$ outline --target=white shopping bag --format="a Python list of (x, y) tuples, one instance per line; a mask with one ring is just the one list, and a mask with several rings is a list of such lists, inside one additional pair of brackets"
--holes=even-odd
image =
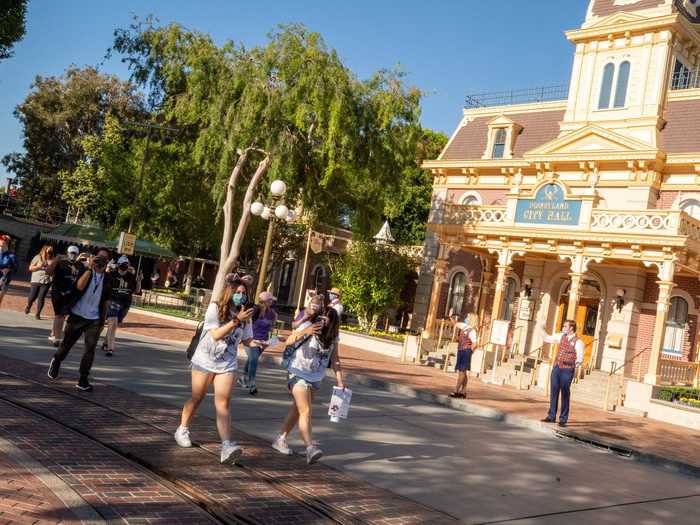
[(347, 388), (343, 390), (343, 389), (337, 387), (333, 387), (332, 396), (330, 401), (328, 414), (330, 417), (331, 422), (337, 423), (341, 419), (347, 419), (352, 397), (352, 390)]

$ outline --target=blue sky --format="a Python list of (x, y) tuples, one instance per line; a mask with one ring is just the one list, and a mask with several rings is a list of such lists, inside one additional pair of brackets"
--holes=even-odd
[[(156, 15), (162, 23), (176, 22), (212, 34), (217, 42), (233, 39), (249, 46), (264, 43), (268, 32), (280, 23), (300, 22), (323, 35), (327, 42), (362, 79), (376, 70), (399, 65), (409, 74), (408, 81), (428, 93), (423, 103), (423, 125), (450, 134), (459, 120), (465, 94), (541, 86), (568, 82), (574, 48), (561, 33), (581, 25), (589, 0), (458, 0), (425, 2), (416, 0), (390, 1), (386, 0), (338, 2), (331, 0), (265, 0), (249, 1), (227, 0), (121, 0), (115, 3), (97, 0), (30, 0), (25, 39), (15, 47), (15, 57), (0, 62), (0, 155), (21, 150), (21, 127), (12, 114), (14, 107), (26, 96), (35, 75), (60, 75), (71, 63), (79, 66), (99, 64), (111, 43), (114, 28), (128, 26), (133, 16)], [(115, 59), (102, 65), (102, 70), (126, 78), (128, 71)], [(4, 168), (0, 166), (0, 179), (4, 180)]]

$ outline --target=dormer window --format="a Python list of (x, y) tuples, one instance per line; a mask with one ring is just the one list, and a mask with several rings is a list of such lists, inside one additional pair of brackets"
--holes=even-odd
[(486, 148), (482, 157), (484, 159), (509, 159), (513, 158), (513, 153), (517, 136), (521, 132), (522, 127), (504, 115), (502, 115), (488, 123), (488, 135)]
[(491, 157), (494, 159), (499, 159), (503, 158), (505, 151), (507, 135), (507, 130), (504, 128), (497, 128), (495, 131), (492, 153)]
[[(624, 61), (616, 68), (615, 64), (611, 62), (605, 65), (602, 78), (598, 109), (624, 108), (626, 105), (631, 65), (629, 61)], [(615, 86), (614, 99), (612, 98), (613, 86)]]

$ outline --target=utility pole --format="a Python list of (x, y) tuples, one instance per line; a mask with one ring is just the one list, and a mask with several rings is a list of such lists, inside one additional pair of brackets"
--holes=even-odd
[(127, 233), (132, 233), (135, 217), (139, 203), (145, 173), (145, 169), (148, 161), (149, 148), (153, 130), (165, 131), (177, 133), (179, 129), (162, 125), (156, 124), (152, 122), (143, 123), (137, 122), (126, 122), (130, 126), (145, 128), (146, 130), (146, 143), (140, 166), (140, 172), (138, 185), (132, 201), (132, 210)]

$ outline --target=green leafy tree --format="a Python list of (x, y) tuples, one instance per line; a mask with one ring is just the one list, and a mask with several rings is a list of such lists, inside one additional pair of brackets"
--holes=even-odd
[[(197, 131), (193, 157), (202, 171), (213, 175), (212, 193), (225, 227), (222, 248), (222, 271), (238, 257), (249, 219), (245, 202), (268, 184), (257, 184), (281, 177), (289, 186), (288, 199), (302, 205), (310, 218), (338, 225), (347, 219), (360, 237), (372, 234), (372, 226), (381, 219), (386, 194), (399, 188), (398, 174), (415, 161), (415, 145), (419, 131), (420, 91), (405, 85), (402, 72), (381, 70), (367, 80), (358, 80), (318, 35), (299, 25), (285, 26), (272, 33), (267, 44), (249, 49), (229, 42), (218, 48), (207, 34), (183, 30), (181, 26), (154, 27), (151, 19), (116, 32), (114, 51), (121, 54), (132, 70), (132, 80), (149, 89), (149, 100), (162, 109), (165, 118)], [(235, 188), (240, 185), (248, 187), (245, 198)], [(231, 223), (239, 225), (234, 236)]]
[(406, 167), (400, 179), (400, 190), (389, 196), (385, 206), (384, 213), (390, 219), (392, 232), (397, 243), (401, 245), (422, 245), (425, 239), (426, 227), (431, 205), (433, 186), (433, 177), (430, 171), (420, 168), (423, 161), (437, 158), (442, 151), (448, 140), (447, 136), (440, 132), (423, 129), (417, 141), (415, 162)]
[(378, 317), (385, 311), (401, 304), (401, 294), (406, 281), (406, 275), (411, 269), (410, 259), (391, 246), (367, 242), (355, 241), (348, 252), (336, 259), (330, 261), (333, 284), (343, 290), (343, 301), (350, 311), (356, 314), (363, 330), (367, 332), (375, 328)]
[(2, 0), (0, 3), (0, 60), (12, 57), (12, 48), (16, 42), (20, 41), (25, 36), (25, 22), (27, 6), (27, 0)]
[(133, 84), (100, 73), (90, 66), (82, 69), (70, 66), (61, 77), (37, 77), (31, 87), (31, 92), (15, 110), (15, 115), (22, 124), (25, 153), (12, 153), (4, 157), (2, 162), (10, 172), (15, 174), (21, 187), (20, 204), (33, 216), (40, 218), (52, 217), (56, 221), (65, 215), (67, 206), (63, 198), (63, 184), (58, 173), (72, 173), (86, 157), (84, 146), (86, 138), (91, 136), (98, 137), (103, 134), (106, 116), (112, 115), (120, 119), (125, 119), (142, 111), (142, 101)]

